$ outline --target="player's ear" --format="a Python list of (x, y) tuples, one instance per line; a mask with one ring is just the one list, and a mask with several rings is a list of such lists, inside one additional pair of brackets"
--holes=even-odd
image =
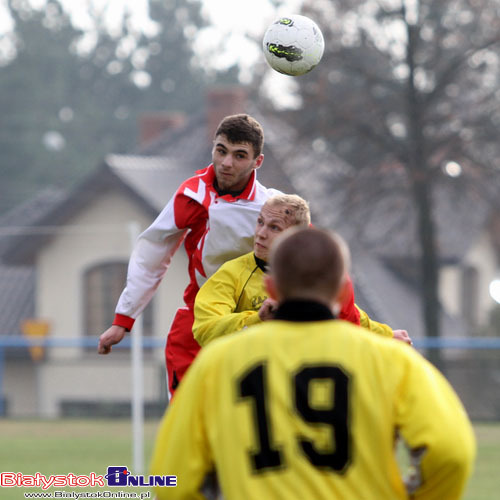
[(255, 161), (255, 167), (253, 168), (257, 169), (260, 168), (264, 159), (264, 154), (259, 154), (261, 155), (258, 155)]
[(264, 274), (264, 285), (269, 297), (275, 300), (278, 300), (277, 292), (275, 283), (273, 277), (270, 275), (266, 274), (265, 276)]
[(351, 286), (350, 281), (347, 277), (347, 275), (344, 275), (335, 299), (335, 301), (340, 307), (344, 304), (350, 299), (351, 293)]

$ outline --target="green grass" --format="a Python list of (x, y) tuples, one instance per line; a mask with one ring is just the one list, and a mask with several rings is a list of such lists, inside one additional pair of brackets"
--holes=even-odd
[(500, 423), (490, 423), (486, 424), (477, 424), (474, 426), (477, 438), (478, 446), (478, 454), (474, 473), (470, 481), (464, 497), (465, 500), (490, 500), (494, 498), (499, 494), (500, 488), (500, 476), (499, 472), (500, 456)]
[[(91, 472), (104, 476), (108, 465), (127, 465), (133, 474), (131, 431), (131, 422), (121, 420), (68, 420), (46, 421), (26, 421), (0, 420), (0, 472), (21, 472), (25, 474), (34, 474), (38, 472), (47, 476), (71, 473), (87, 475)], [(478, 456), (475, 469), (463, 500), (490, 500), (496, 496), (500, 490), (500, 475), (498, 469), (500, 462), (500, 423), (475, 424), (478, 446)], [(145, 466), (147, 467), (153, 444), (158, 421), (147, 421), (145, 427)], [(0, 488), (0, 496), (1, 500), (14, 500), (23, 499), (25, 491), (41, 491), (35, 488)], [(126, 491), (148, 492), (146, 488), (130, 489)], [(80, 491), (90, 491), (92, 488), (81, 488)], [(66, 488), (66, 491), (75, 491), (75, 488)]]
[[(108, 465), (123, 465), (129, 467), (132, 474), (138, 473), (133, 470), (132, 451), (131, 422), (122, 420), (74, 420), (41, 421), (24, 421), (0, 420), (0, 472), (21, 472), (25, 474), (34, 474), (38, 472), (46, 476), (72, 473), (76, 475), (87, 475), (91, 472), (105, 476)], [(158, 422), (149, 420), (145, 425), (144, 433), (145, 445), (145, 469), (148, 466)], [(24, 499), (24, 492), (42, 491), (36, 488), (0, 488), (0, 499), (5, 500)], [(62, 491), (90, 491), (94, 488), (50, 488)], [(127, 488), (126, 491), (147, 492), (150, 488)]]

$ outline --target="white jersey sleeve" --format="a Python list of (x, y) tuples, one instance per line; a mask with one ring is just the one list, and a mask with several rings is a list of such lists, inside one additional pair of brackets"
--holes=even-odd
[(153, 223), (139, 237), (133, 251), (129, 262), (126, 286), (119, 299), (116, 309), (116, 313), (136, 319), (150, 301), (165, 274), (173, 256), (185, 237), (187, 229), (178, 228), (175, 223), (174, 212), (174, 199), (172, 198)]

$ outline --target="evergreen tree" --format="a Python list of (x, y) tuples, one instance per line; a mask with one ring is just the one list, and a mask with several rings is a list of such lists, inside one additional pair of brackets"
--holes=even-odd
[(58, 0), (49, 0), (39, 9), (34, 9), (27, 0), (9, 0), (7, 6), (14, 23), (14, 32), (10, 35), (16, 55), (0, 60), (0, 107), (2, 114), (0, 134), (0, 213), (34, 195), (37, 190), (46, 185), (71, 186), (99, 164), (107, 153), (131, 151), (137, 144), (137, 116), (146, 111), (174, 110), (192, 112), (201, 106), (205, 87), (209, 82), (204, 67), (196, 63), (191, 43), (197, 31), (204, 25), (198, 0), (150, 0), (150, 16), (157, 26), (156, 34), (146, 35), (133, 28), (129, 15), (123, 17), (120, 29), (111, 32), (104, 19), (104, 12), (88, 10), (94, 24), (90, 34), (76, 28)]

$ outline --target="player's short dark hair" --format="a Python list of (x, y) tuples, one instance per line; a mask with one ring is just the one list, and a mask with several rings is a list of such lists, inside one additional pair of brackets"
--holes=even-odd
[(321, 297), (327, 300), (334, 298), (339, 291), (342, 284), (349, 265), (349, 254), (347, 246), (342, 238), (334, 233), (316, 228), (307, 228), (300, 227), (287, 230), (283, 235), (276, 239), (272, 248), (270, 260), (270, 267), (277, 288), (284, 299)]
[(220, 122), (215, 133), (215, 136), (224, 135), (230, 143), (248, 143), (253, 147), (254, 153), (254, 158), (261, 155), (264, 141), (264, 133), (262, 127), (259, 122), (252, 117), (246, 114), (236, 114), (227, 116)]

